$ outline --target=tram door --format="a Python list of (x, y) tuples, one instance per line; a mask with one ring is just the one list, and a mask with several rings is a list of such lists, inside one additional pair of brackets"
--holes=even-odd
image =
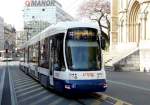
[(63, 56), (63, 35), (65, 34), (57, 34), (59, 35), (54, 35), (56, 36), (52, 38), (54, 39), (50, 39), (50, 61), (49, 59), (50, 63), (50, 85), (54, 85), (53, 79), (54, 75), (54, 71), (65, 71), (65, 66)]
[(50, 67), (49, 65), (50, 71), (50, 85), (53, 86), (54, 84), (53, 80), (54, 68), (53, 69), (54, 61), (54, 52), (53, 41), (54, 40), (50, 39), (49, 50), (50, 48), (50, 56), (49, 60), (50, 62), (49, 63)]

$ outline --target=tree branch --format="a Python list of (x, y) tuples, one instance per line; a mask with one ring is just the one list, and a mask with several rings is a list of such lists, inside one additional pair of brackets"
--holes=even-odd
[(108, 29), (108, 27), (103, 25), (100, 26), (106, 29)]

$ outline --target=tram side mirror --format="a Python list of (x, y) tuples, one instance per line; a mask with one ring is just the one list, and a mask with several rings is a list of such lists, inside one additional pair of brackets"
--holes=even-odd
[(61, 68), (58, 64), (54, 64), (54, 70), (59, 71), (61, 70)]
[(101, 46), (102, 50), (105, 50), (106, 46), (106, 41), (104, 37), (102, 35), (101, 40)]

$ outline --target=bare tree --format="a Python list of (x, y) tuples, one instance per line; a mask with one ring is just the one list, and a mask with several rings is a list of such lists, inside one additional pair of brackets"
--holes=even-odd
[[(97, 22), (99, 26), (100, 31), (102, 35), (106, 40), (109, 45), (110, 35), (110, 21), (108, 17), (110, 13), (110, 0), (90, 0), (88, 1), (83, 3), (79, 8), (79, 16), (84, 17), (88, 17), (88, 18)], [(107, 33), (106, 35), (103, 31), (103, 28), (107, 29)], [(103, 26), (102, 21), (105, 21), (106, 23), (106, 25), (104, 25)]]

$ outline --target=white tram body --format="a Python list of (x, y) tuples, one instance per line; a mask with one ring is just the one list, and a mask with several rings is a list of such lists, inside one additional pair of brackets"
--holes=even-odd
[(24, 54), (24, 59), (20, 63), (20, 69), (29, 75), (36, 79), (43, 85), (61, 92), (101, 92), (105, 91), (107, 87), (106, 78), (106, 73), (105, 73), (101, 50), (102, 43), (101, 39), (98, 35), (98, 30), (96, 26), (92, 24), (88, 23), (76, 22), (61, 22), (54, 25), (52, 25), (25, 43), (21, 48)]

